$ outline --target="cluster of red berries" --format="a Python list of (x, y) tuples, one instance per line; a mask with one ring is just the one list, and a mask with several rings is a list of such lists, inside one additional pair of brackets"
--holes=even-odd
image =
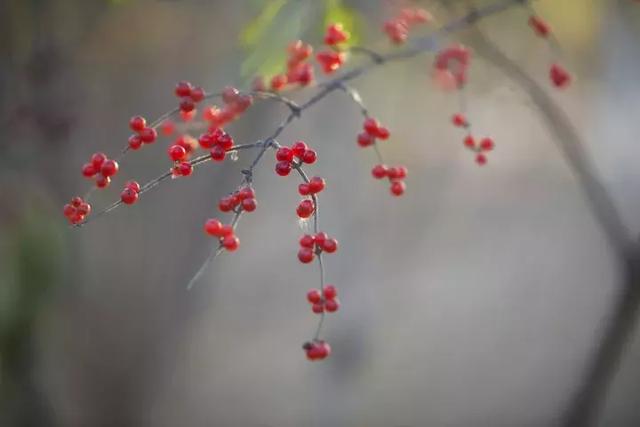
[(89, 162), (85, 163), (82, 168), (82, 175), (87, 178), (95, 179), (96, 187), (101, 188), (105, 188), (110, 184), (112, 176), (116, 175), (119, 169), (118, 161), (110, 159), (103, 153), (99, 152), (92, 155)]
[(390, 135), (390, 131), (385, 127), (380, 124), (376, 119), (367, 117), (364, 121), (363, 126), (364, 131), (358, 134), (357, 138), (357, 142), (360, 147), (366, 147), (375, 144), (376, 139), (387, 140)]
[(121, 201), (125, 204), (131, 205), (137, 202), (141, 188), (138, 182), (134, 181), (128, 181), (125, 185), (121, 193)]
[(324, 43), (332, 49), (329, 50), (321, 51), (316, 54), (316, 59), (321, 66), (324, 73), (329, 74), (334, 72), (342, 66), (346, 60), (346, 53), (340, 50), (339, 44), (340, 45), (348, 41), (350, 37), (350, 33), (343, 28), (342, 24), (338, 23), (335, 23), (328, 26), (324, 38)]
[(296, 213), (300, 219), (306, 219), (312, 216), (315, 211), (315, 199), (312, 197), (323, 190), (326, 184), (323, 178), (315, 176), (307, 183), (301, 183), (298, 188), (299, 194), (309, 198), (306, 198), (301, 201), (296, 209)]
[(222, 127), (236, 119), (246, 111), (253, 103), (253, 97), (248, 94), (242, 94), (235, 88), (227, 85), (222, 92), (222, 100), (224, 105), (221, 109), (214, 105), (203, 109), (202, 118), (209, 123), (212, 128)]
[(307, 292), (307, 299), (311, 306), (313, 313), (320, 314), (324, 312), (335, 312), (340, 308), (340, 303), (337, 297), (337, 289), (332, 285), (325, 285), (322, 291), (316, 289), (312, 289)]
[(257, 203), (254, 190), (251, 187), (247, 186), (228, 195), (223, 197), (219, 200), (218, 207), (221, 212), (229, 212), (234, 210), (240, 206), (243, 211), (252, 212), (257, 208)]
[(459, 44), (454, 44), (438, 52), (435, 59), (434, 66), (438, 80), (442, 81), (451, 80), (457, 89), (462, 88), (466, 82), (468, 69), (471, 57), (469, 50), (465, 47)]
[(128, 145), (130, 149), (137, 150), (141, 148), (143, 144), (151, 144), (155, 142), (157, 138), (157, 133), (155, 129), (147, 126), (145, 118), (141, 116), (133, 116), (129, 121), (129, 127), (134, 133), (128, 138)]
[(303, 263), (309, 263), (313, 261), (316, 254), (319, 254), (323, 252), (330, 253), (336, 252), (338, 248), (338, 241), (334, 238), (330, 238), (325, 232), (320, 232), (315, 235), (306, 234), (301, 237), (299, 241), (300, 247), (298, 254), (298, 259)]
[(71, 199), (70, 203), (64, 205), (63, 209), (63, 213), (70, 223), (75, 225), (81, 223), (90, 212), (91, 210), (91, 205), (81, 198), (82, 197), (77, 196)]
[[(475, 162), (481, 166), (487, 163), (486, 153), (494, 148), (495, 145), (493, 139), (487, 137), (483, 138), (478, 142), (470, 133), (464, 138), (463, 143), (466, 148), (476, 153)], [(464, 115), (460, 113), (453, 115), (452, 124), (457, 127), (468, 129), (470, 128), (470, 124)]]
[(195, 110), (196, 104), (202, 101), (206, 96), (205, 90), (200, 87), (194, 87), (190, 82), (182, 81), (175, 86), (175, 95), (181, 100), (179, 104), (180, 111), (184, 113), (190, 113)]
[[(274, 91), (279, 91), (284, 89), (287, 85), (298, 84), (305, 87), (314, 81), (314, 72), (312, 64), (306, 61), (311, 57), (313, 50), (312, 46), (299, 40), (290, 44), (287, 49), (288, 56), (286, 73), (274, 75), (270, 82), (270, 88)], [(264, 82), (257, 78), (254, 82), (254, 90), (265, 90)]]
[(374, 178), (379, 179), (388, 178), (390, 185), (390, 191), (392, 195), (397, 196), (403, 195), (406, 189), (406, 184), (403, 182), (407, 175), (407, 168), (404, 166), (397, 166), (389, 167), (384, 164), (377, 164), (372, 169), (371, 173)]
[(201, 135), (198, 139), (199, 145), (204, 149), (209, 149), (212, 160), (219, 162), (224, 160), (227, 152), (234, 146), (234, 140), (230, 135), (221, 128), (211, 127), (207, 132)]
[(331, 349), (330, 345), (323, 340), (312, 340), (314, 341), (306, 342), (303, 346), (303, 350), (305, 350), (306, 355), (308, 359), (312, 361), (319, 360), (323, 360), (331, 354)]
[[(554, 63), (549, 67), (549, 77), (553, 85), (558, 88), (563, 88), (568, 86), (571, 81), (571, 76), (565, 68), (558, 64)], [(547, 22), (535, 15), (531, 15), (528, 22), (535, 34), (541, 38), (548, 39), (551, 33), (551, 29)]]
[(418, 8), (416, 9), (406, 8), (401, 10), (397, 16), (384, 22), (383, 30), (394, 44), (402, 44), (407, 40), (410, 28), (416, 25), (428, 23), (432, 21), (432, 16), (426, 10)]
[(276, 158), (277, 162), (275, 168), (276, 173), (281, 176), (288, 176), (294, 165), (294, 161), (297, 166), (302, 163), (309, 164), (314, 164), (317, 158), (317, 154), (314, 150), (309, 148), (303, 141), (296, 141), (291, 147), (281, 146), (276, 152)]
[(236, 250), (239, 246), (240, 241), (236, 235), (233, 227), (229, 224), (223, 224), (217, 219), (212, 219), (206, 220), (204, 227), (205, 232), (209, 235), (216, 237), (220, 240), (220, 244), (228, 251), (232, 252)]

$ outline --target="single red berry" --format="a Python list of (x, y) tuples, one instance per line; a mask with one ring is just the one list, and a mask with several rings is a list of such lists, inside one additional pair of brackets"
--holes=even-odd
[(199, 145), (204, 149), (210, 149), (214, 147), (215, 143), (214, 139), (213, 138), (210, 134), (206, 133), (199, 136), (198, 141)]
[(149, 144), (155, 142), (157, 138), (157, 133), (155, 129), (147, 127), (148, 128), (145, 128), (139, 133), (141, 140), (145, 143)]
[(403, 166), (398, 166), (394, 167), (390, 167), (388, 170), (387, 175), (391, 180), (400, 180), (405, 178), (407, 174), (407, 168)]
[(561, 65), (557, 64), (553, 64), (550, 69), (549, 73), (552, 83), (558, 88), (563, 88), (569, 85), (571, 80), (570, 74)]
[(342, 66), (346, 58), (346, 57), (344, 52), (326, 51), (321, 51), (316, 54), (316, 59), (323, 69), (324, 73), (329, 74), (334, 72)]
[(226, 250), (231, 252), (235, 251), (238, 247), (240, 242), (238, 237), (234, 235), (231, 234), (224, 237), (222, 241), (222, 245)]
[(307, 234), (305, 234), (300, 238), (299, 242), (300, 246), (313, 249), (315, 242), (315, 237), (311, 235)]
[(307, 300), (312, 304), (316, 304), (321, 302), (322, 300), (322, 296), (319, 290), (317, 289), (312, 289), (307, 292)]
[(365, 132), (360, 132), (362, 133), (359, 133), (357, 138), (357, 142), (360, 147), (366, 147), (372, 145), (375, 141), (374, 137), (372, 137), (369, 133)]
[(80, 205), (77, 209), (77, 213), (84, 216), (88, 215), (91, 211), (91, 205), (85, 202), (84, 202), (80, 204)]
[(195, 108), (195, 104), (191, 99), (185, 98), (180, 102), (179, 107), (182, 112), (188, 113), (194, 110)]
[(105, 161), (104, 162), (101, 167), (101, 172), (103, 176), (108, 177), (115, 176), (118, 171), (119, 167), (118, 162), (112, 159), (109, 159)]
[(383, 164), (379, 164), (374, 166), (371, 172), (372, 172), (373, 177), (377, 179), (381, 179), (387, 176), (388, 169), (386, 165)]
[(481, 166), (486, 164), (487, 160), (486, 156), (485, 155), (480, 153), (476, 155), (476, 163)]
[(134, 191), (134, 189), (127, 187), (126, 186), (121, 193), (121, 198), (122, 202), (129, 205), (135, 203), (138, 199), (138, 192)]
[(97, 170), (93, 164), (94, 163), (87, 163), (83, 165), (82, 170), (82, 175), (85, 177), (89, 178), (94, 176), (97, 172)]
[(102, 189), (108, 187), (111, 181), (111, 179), (110, 177), (106, 177), (102, 175), (99, 175), (96, 180), (96, 185), (97, 187)]
[(302, 158), (304, 154), (307, 150), (308, 148), (306, 144), (302, 141), (296, 141), (291, 147), (291, 149), (296, 157), (301, 158)]
[(220, 237), (221, 235), (222, 228), (222, 224), (219, 220), (215, 219), (209, 219), (205, 222), (204, 227), (204, 229), (206, 233), (212, 236)]
[(532, 15), (529, 19), (529, 24), (537, 35), (544, 38), (548, 36), (550, 32), (550, 28), (548, 24), (544, 20), (537, 16)]
[(312, 304), (312, 311), (317, 314), (322, 314), (320, 313), (324, 312), (324, 305), (321, 303), (314, 303), (316, 304)]
[(303, 153), (302, 160), (303, 162), (307, 164), (313, 164), (317, 159), (317, 154), (314, 150), (310, 149), (308, 149)]
[(139, 134), (134, 134), (129, 137), (128, 142), (129, 147), (133, 150), (137, 150), (142, 146), (143, 142)]
[(168, 155), (171, 160), (175, 162), (175, 161), (179, 161), (184, 159), (185, 158), (187, 154), (186, 150), (183, 146), (179, 145), (173, 145), (168, 148)]
[(130, 119), (129, 124), (130, 128), (135, 132), (139, 132), (146, 127), (146, 120), (141, 116), (135, 116)]
[(257, 205), (256, 199), (252, 198), (245, 198), (247, 199), (243, 199), (241, 203), (242, 205), (243, 210), (248, 212), (252, 212), (256, 209)]
[(225, 104), (229, 104), (235, 102), (235, 101), (239, 95), (239, 91), (236, 88), (228, 86), (223, 89), (222, 96), (223, 100)]
[(363, 128), (367, 133), (373, 137), (377, 136), (378, 129), (380, 126), (380, 124), (376, 119), (369, 117), (364, 120)]
[(493, 149), (494, 147), (494, 143), (492, 139), (490, 138), (485, 138), (481, 140), (480, 145), (480, 149), (483, 151), (489, 151)]
[(332, 238), (327, 238), (329, 239), (325, 239), (322, 245), (322, 248), (325, 252), (330, 253), (334, 253), (338, 248), (338, 244), (337, 240)]
[(315, 235), (315, 241), (316, 245), (321, 249), (324, 244), (325, 240), (329, 238), (327, 234), (323, 232), (320, 232)]
[(168, 136), (172, 135), (175, 131), (175, 124), (170, 120), (164, 120), (160, 126), (161, 131), (163, 135)]
[(284, 146), (279, 148), (276, 152), (276, 159), (279, 161), (285, 161), (290, 162), (292, 161), (294, 156), (294, 152), (288, 147)]
[(191, 90), (190, 97), (193, 102), (197, 103), (201, 101), (205, 98), (206, 94), (203, 88), (199, 87), (196, 87)]
[(452, 118), (452, 123), (457, 127), (467, 127), (468, 125), (465, 116), (462, 114), (455, 114)]
[(334, 299), (337, 295), (337, 290), (335, 286), (333, 285), (325, 285), (323, 291), (324, 298), (328, 300)]
[(310, 194), (310, 185), (306, 183), (300, 183), (298, 187), (298, 191), (301, 196), (306, 196)]
[(474, 136), (468, 135), (464, 138), (463, 142), (465, 146), (466, 147), (472, 149), (475, 147), (475, 141), (473, 137)]
[(243, 187), (239, 192), (239, 196), (241, 200), (255, 198), (255, 191), (250, 187)]
[(400, 196), (405, 193), (406, 186), (404, 182), (400, 181), (395, 181), (391, 183), (390, 189), (391, 193), (395, 196)]
[(327, 312), (336, 312), (339, 308), (340, 304), (338, 299), (329, 299), (324, 303), (324, 307)]
[(226, 155), (226, 151), (221, 146), (217, 145), (213, 147), (213, 148), (210, 152), (211, 157), (214, 161), (218, 161), (219, 162), (224, 160)]
[(299, 217), (304, 219), (308, 218), (312, 215), (315, 210), (315, 207), (313, 201), (308, 199), (304, 199), (306, 200), (301, 201), (296, 210), (297, 214)]
[(78, 207), (83, 203), (83, 199), (81, 197), (77, 196), (76, 196), (71, 199), (71, 205), (77, 208)]
[(298, 255), (298, 259), (303, 263), (308, 263), (312, 262), (315, 256), (314, 252), (311, 248), (303, 247), (299, 249)]
[(287, 75), (285, 74), (278, 74), (274, 76), (273, 76), (270, 83), (270, 86), (273, 91), (278, 91), (282, 89), (286, 86), (288, 82)]
[(103, 153), (99, 152), (98, 153), (94, 153), (91, 158), (91, 162), (97, 170), (101, 170), (100, 169), (104, 161), (107, 160), (107, 156)]
[(378, 128), (376, 135), (376, 137), (382, 140), (386, 140), (388, 139), (390, 135), (390, 131), (385, 127), (382, 127), (382, 126)]
[(290, 162), (286, 161), (281, 161), (276, 164), (275, 170), (278, 175), (283, 176), (288, 176), (291, 171), (292, 167)]
[(333, 23), (327, 28), (324, 39), (325, 44), (331, 46), (342, 43), (346, 41), (350, 38), (349, 32), (345, 31), (341, 23)]
[(326, 184), (324, 179), (320, 177), (316, 176), (312, 178), (311, 179), (308, 185), (310, 193), (315, 194), (320, 192), (324, 189)]
[(234, 205), (233, 198), (229, 197), (224, 197), (219, 200), (218, 207), (218, 209), (222, 212), (227, 212), (231, 211), (234, 207)]
[(193, 166), (188, 162), (181, 162), (177, 167), (177, 169), (179, 173), (179, 175), (183, 176), (187, 176), (191, 175), (193, 170)]
[(191, 95), (192, 87), (191, 83), (190, 83), (186, 81), (181, 81), (176, 85), (175, 92), (176, 96), (181, 97), (187, 97)]
[(140, 186), (138, 182), (136, 181), (130, 180), (132, 181), (127, 181), (125, 184), (125, 188), (130, 188), (136, 192), (140, 192), (141, 187)]
[(63, 208), (63, 213), (65, 217), (69, 218), (76, 214), (76, 207), (70, 204), (65, 204)]
[(232, 226), (229, 224), (225, 224), (224, 226), (223, 224), (220, 230), (220, 236), (226, 237), (227, 236), (232, 235), (234, 234), (234, 230)]

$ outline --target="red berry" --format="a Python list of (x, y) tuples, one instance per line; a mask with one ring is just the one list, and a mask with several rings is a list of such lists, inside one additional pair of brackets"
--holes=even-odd
[(130, 188), (136, 192), (140, 192), (141, 187), (140, 186), (138, 182), (133, 180), (131, 181), (127, 181), (125, 184), (125, 188)]
[(334, 23), (329, 26), (326, 31), (324, 40), (325, 44), (332, 46), (337, 44), (342, 43), (348, 40), (350, 36), (349, 32), (345, 31), (341, 23)]
[(222, 245), (226, 250), (231, 252), (235, 251), (238, 247), (240, 242), (239, 241), (238, 237), (232, 234), (224, 237), (222, 241)]
[(118, 162), (112, 159), (110, 159), (105, 161), (104, 162), (101, 167), (101, 172), (103, 176), (108, 177), (115, 176), (118, 171), (119, 167)]
[(325, 285), (323, 291), (324, 298), (328, 300), (334, 299), (337, 295), (337, 290), (335, 286), (333, 285)]
[(358, 145), (362, 147), (366, 147), (371, 145), (375, 142), (374, 138), (368, 133), (366, 132), (362, 132), (358, 134), (357, 141)]
[(378, 164), (373, 167), (372, 172), (373, 177), (377, 179), (381, 179), (387, 176), (388, 169), (386, 165), (382, 164)]
[(305, 234), (300, 238), (299, 242), (300, 246), (313, 249), (315, 242), (315, 237), (311, 235), (307, 234)]
[(215, 161), (223, 161), (226, 155), (226, 151), (221, 146), (217, 145), (213, 147), (213, 148), (210, 152), (211, 158)]
[(136, 202), (138, 198), (138, 192), (134, 191), (134, 189), (127, 187), (126, 186), (121, 193), (121, 199), (123, 203), (128, 204), (132, 204)]
[(326, 238), (322, 244), (322, 248), (325, 252), (329, 253), (333, 253), (337, 250), (338, 246), (338, 244), (337, 240), (332, 238), (328, 238), (327, 240)]
[(191, 89), (190, 97), (193, 102), (197, 103), (201, 101), (205, 98), (206, 94), (203, 88), (199, 87), (198, 87)]
[(130, 128), (135, 132), (139, 132), (146, 127), (146, 120), (141, 116), (135, 116), (130, 119), (129, 124)]
[(315, 304), (320, 303), (322, 299), (322, 295), (318, 289), (312, 289), (307, 292), (307, 299), (311, 304)]
[(183, 112), (188, 113), (194, 110), (195, 108), (195, 104), (191, 99), (185, 98), (180, 102), (179, 107), (182, 113)]
[(207, 133), (201, 135), (198, 139), (199, 146), (205, 149), (210, 149), (214, 147), (215, 143), (215, 142), (211, 135)]
[(226, 237), (225, 236), (233, 235), (234, 234), (234, 230), (232, 226), (230, 224), (226, 224), (222, 226), (220, 230), (220, 236)]
[(493, 149), (494, 147), (494, 143), (492, 139), (490, 138), (485, 138), (481, 140), (480, 145), (480, 149), (483, 151), (489, 151)]
[(191, 83), (190, 83), (186, 81), (181, 81), (176, 85), (175, 92), (176, 96), (181, 97), (187, 97), (191, 95), (192, 87)]
[(70, 204), (65, 204), (63, 208), (63, 213), (65, 217), (69, 218), (76, 214), (76, 207)]
[(84, 216), (88, 215), (91, 211), (91, 205), (85, 202), (84, 202), (80, 204), (80, 205), (77, 209), (77, 213)]
[(298, 187), (298, 191), (301, 196), (306, 196), (310, 194), (310, 188), (309, 184), (305, 183), (301, 183)]
[(324, 310), (324, 305), (321, 303), (314, 303), (316, 304), (312, 304), (312, 311), (317, 314), (319, 314), (323, 312)]
[(224, 103), (227, 104), (233, 103), (237, 98), (239, 96), (239, 92), (236, 88), (228, 86), (223, 89), (222, 96)]
[(553, 64), (550, 69), (549, 74), (553, 84), (558, 88), (564, 88), (570, 84), (571, 78), (570, 74), (561, 66), (557, 64)]
[(231, 197), (224, 197), (219, 200), (218, 207), (218, 209), (222, 212), (227, 212), (231, 211), (234, 207), (233, 198)]
[(272, 90), (277, 91), (278, 91), (284, 88), (288, 82), (287, 75), (283, 74), (277, 74), (271, 79), (270, 86)]
[(395, 181), (391, 183), (390, 189), (391, 193), (395, 196), (399, 196), (403, 194), (405, 191), (406, 186), (404, 182), (400, 181)]
[(342, 66), (346, 58), (345, 54), (343, 52), (327, 51), (323, 51), (316, 54), (316, 59), (322, 67), (323, 71), (327, 74), (332, 73)]
[(296, 210), (297, 214), (299, 217), (304, 219), (308, 218), (312, 215), (315, 210), (315, 207), (313, 201), (308, 199), (304, 199), (306, 200), (301, 201)]
[(466, 147), (472, 149), (475, 147), (475, 141), (473, 137), (474, 136), (468, 135), (464, 138), (463, 142), (465, 146)]
[(255, 198), (255, 191), (250, 187), (244, 187), (238, 193), (241, 200)]
[(243, 211), (244, 210), (248, 212), (252, 212), (256, 209), (257, 205), (256, 200), (253, 198), (248, 198), (243, 200), (242, 200), (241, 204), (242, 204)]
[(97, 152), (99, 153), (94, 153), (91, 158), (91, 162), (97, 170), (101, 170), (100, 169), (104, 161), (107, 160), (107, 156), (103, 153)]
[(209, 219), (205, 222), (204, 227), (204, 229), (206, 233), (212, 236), (220, 237), (221, 235), (222, 228), (222, 224), (219, 220), (215, 219)]
[(376, 135), (379, 139), (386, 140), (388, 139), (390, 135), (390, 131), (385, 127), (379, 127)]
[(452, 118), (452, 123), (457, 127), (465, 127), (468, 125), (465, 116), (462, 114), (455, 114)]
[(102, 189), (108, 187), (111, 181), (110, 177), (106, 177), (100, 174), (96, 180), (96, 185), (97, 187)]
[(317, 154), (314, 150), (310, 149), (308, 149), (303, 153), (302, 160), (303, 162), (307, 164), (313, 164), (317, 159)]
[(140, 131), (139, 135), (142, 141), (143, 142), (148, 144), (151, 143), (155, 142), (157, 138), (157, 133), (155, 129), (147, 127)]
[(185, 158), (187, 154), (186, 150), (183, 146), (177, 145), (173, 145), (168, 148), (168, 155), (171, 160), (175, 162), (175, 161), (179, 161), (184, 159)]
[(340, 306), (339, 301), (340, 300), (334, 299), (327, 299), (329, 300), (325, 301), (324, 307), (327, 312), (336, 312)]
[(308, 263), (312, 262), (315, 256), (314, 252), (311, 248), (303, 247), (299, 249), (298, 255), (298, 259), (303, 263)]
[(312, 178), (311, 179), (308, 185), (310, 193), (315, 194), (320, 192), (324, 189), (326, 184), (324, 179), (320, 177), (316, 176)]
[(94, 167), (93, 163), (87, 163), (83, 165), (82, 170), (82, 175), (85, 177), (89, 178), (94, 176), (97, 172), (96, 168)]
[(279, 161), (285, 161), (290, 162), (292, 161), (294, 156), (294, 152), (289, 147), (285, 147), (283, 146), (278, 149), (276, 153), (276, 159)]
[(486, 156), (483, 154), (477, 154), (476, 157), (476, 163), (481, 166), (486, 164), (487, 160)]
[(140, 148), (142, 146), (143, 142), (140, 136), (141, 135), (134, 134), (136, 135), (131, 135), (128, 140), (128, 144), (129, 146), (132, 150), (136, 150)]
[(275, 169), (277, 174), (281, 176), (288, 176), (291, 171), (292, 167), (290, 162), (285, 161), (281, 161), (276, 164), (276, 168)]
[(291, 147), (291, 149), (296, 157), (301, 158), (302, 158), (304, 154), (307, 150), (308, 148), (306, 144), (302, 141), (296, 141)]
[(318, 246), (318, 247), (322, 247), (324, 244), (325, 240), (329, 238), (326, 233), (322, 232), (318, 232), (315, 237), (315, 241)]
[(378, 121), (376, 119), (372, 118), (368, 117), (370, 118), (366, 118), (363, 125), (363, 129), (370, 135), (374, 137), (377, 136), (377, 132), (380, 125)]
[(544, 20), (539, 17), (535, 16), (531, 16), (529, 19), (529, 24), (537, 35), (544, 38), (548, 36), (550, 32), (550, 28), (548, 24)]
[(177, 166), (177, 170), (180, 176), (187, 176), (191, 175), (193, 170), (193, 166), (188, 162), (182, 162)]

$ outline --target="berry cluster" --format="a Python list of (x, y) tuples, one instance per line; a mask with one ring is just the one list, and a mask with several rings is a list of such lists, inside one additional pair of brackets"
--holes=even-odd
[[(567, 87), (571, 81), (571, 76), (567, 70), (562, 66), (556, 63), (552, 63), (549, 69), (549, 77), (553, 85), (557, 88), (561, 89)], [(547, 43), (550, 43), (551, 29), (548, 23), (538, 16), (534, 15), (531, 15), (528, 21), (529, 25), (537, 36), (547, 40)]]
[(312, 262), (314, 259), (316, 254), (321, 254), (322, 252), (333, 253), (337, 251), (338, 247), (338, 241), (334, 238), (330, 238), (325, 232), (320, 232), (314, 235), (306, 234), (301, 237), (299, 241), (300, 247), (298, 254), (298, 258), (301, 262), (306, 264)]
[(121, 193), (121, 201), (125, 204), (131, 205), (137, 202), (141, 188), (138, 182), (134, 181), (128, 181), (125, 186)]
[(367, 117), (364, 122), (363, 127), (364, 131), (358, 134), (357, 138), (357, 142), (360, 147), (367, 147), (372, 145), (376, 143), (376, 139), (386, 140), (389, 138), (390, 134), (389, 130), (383, 126), (375, 119)]
[(190, 113), (195, 110), (196, 104), (202, 101), (206, 96), (205, 90), (200, 87), (194, 87), (190, 82), (182, 81), (175, 86), (175, 95), (180, 99), (179, 108), (182, 113)]
[(218, 162), (224, 161), (227, 152), (234, 146), (234, 140), (230, 135), (221, 128), (215, 127), (210, 127), (208, 131), (202, 134), (198, 139), (199, 146), (210, 151), (211, 159)]
[(340, 49), (340, 45), (348, 41), (350, 37), (350, 33), (346, 31), (340, 23), (335, 23), (328, 26), (324, 37), (324, 41), (327, 46), (330, 47), (330, 50), (321, 51), (316, 54), (316, 59), (321, 66), (325, 74), (329, 74), (334, 72), (342, 66), (346, 60), (346, 53)]
[(443, 82), (451, 82), (454, 88), (461, 89), (466, 82), (469, 65), (471, 56), (469, 50), (465, 47), (459, 44), (454, 44), (440, 51), (436, 56), (434, 66), (437, 80)]
[(141, 116), (133, 116), (129, 121), (129, 127), (134, 133), (128, 138), (128, 147), (133, 150), (137, 150), (141, 148), (143, 144), (151, 144), (155, 142), (157, 138), (157, 133), (155, 129), (147, 126), (145, 118)]
[(239, 207), (244, 211), (248, 212), (252, 212), (257, 208), (257, 203), (254, 190), (250, 186), (246, 186), (228, 195), (223, 197), (219, 200), (218, 207), (219, 210), (224, 213), (234, 211)]
[(330, 345), (323, 340), (318, 339), (308, 342), (303, 345), (303, 350), (305, 350), (306, 355), (308, 359), (312, 361), (319, 360), (323, 360), (331, 354), (331, 349)]
[(203, 119), (209, 123), (212, 128), (222, 127), (241, 116), (253, 103), (253, 97), (248, 94), (242, 94), (235, 88), (227, 85), (222, 92), (222, 100), (224, 105), (221, 109), (214, 105), (204, 108), (202, 115)]
[(340, 308), (340, 303), (337, 297), (337, 289), (332, 285), (325, 285), (322, 290), (312, 289), (307, 292), (307, 299), (311, 306), (313, 313), (320, 314), (325, 312), (335, 312)]
[[(314, 81), (314, 74), (313, 65), (306, 61), (312, 54), (313, 48), (308, 44), (299, 40), (290, 44), (287, 49), (288, 56), (286, 73), (273, 76), (270, 82), (270, 88), (274, 91), (279, 91), (284, 89), (287, 85), (298, 84), (305, 87)], [(264, 83), (259, 80), (254, 80), (254, 90), (264, 90)]]
[(119, 169), (119, 165), (117, 161), (113, 159), (109, 159), (104, 153), (97, 152), (92, 155), (89, 162), (84, 164), (82, 168), (82, 175), (87, 178), (95, 179), (96, 188), (105, 188), (110, 184), (112, 176), (116, 175)]
[(275, 168), (276, 173), (281, 176), (288, 176), (295, 164), (296, 165), (300, 165), (301, 163), (310, 164), (314, 164), (317, 158), (317, 153), (312, 149), (308, 148), (306, 144), (302, 141), (296, 141), (291, 147), (281, 146), (276, 152), (276, 158), (277, 162)]
[(229, 224), (223, 224), (217, 219), (212, 218), (205, 221), (204, 229), (207, 234), (218, 238), (222, 247), (228, 251), (232, 252), (236, 250), (239, 246), (240, 241), (236, 235), (233, 226)]
[(467, 130), (467, 134), (463, 141), (464, 146), (475, 153), (475, 160), (477, 164), (481, 166), (487, 163), (486, 153), (494, 148), (495, 145), (493, 139), (487, 137), (483, 138), (478, 141), (474, 138), (470, 132), (470, 124), (466, 117), (461, 113), (457, 113), (452, 116), (452, 124), (457, 127), (463, 128)]
[(407, 175), (407, 168), (404, 166), (397, 166), (389, 167), (384, 164), (377, 164), (372, 169), (371, 173), (374, 178), (379, 179), (388, 178), (390, 185), (390, 191), (392, 195), (397, 196), (403, 195), (406, 189), (406, 184), (403, 182)]
[(433, 19), (431, 15), (426, 10), (418, 8), (416, 9), (406, 8), (401, 10), (398, 15), (384, 22), (383, 30), (387, 35), (390, 41), (395, 44), (402, 44), (407, 40), (411, 27), (421, 24), (430, 23)]
[(75, 225), (81, 223), (90, 212), (92, 206), (80, 197), (76, 196), (71, 199), (70, 203), (64, 205), (63, 209), (63, 213), (70, 223)]

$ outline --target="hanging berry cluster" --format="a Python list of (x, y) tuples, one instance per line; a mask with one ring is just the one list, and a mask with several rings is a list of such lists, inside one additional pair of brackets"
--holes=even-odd
[[(536, 15), (532, 13), (528, 21), (530, 26), (536, 35), (544, 39), (545, 39), (554, 55), (557, 56), (557, 49), (554, 48), (554, 43), (552, 37), (551, 29), (547, 22), (540, 17)], [(553, 85), (558, 88), (565, 88), (571, 83), (571, 77), (568, 71), (561, 65), (553, 61), (549, 68), (549, 77)]]
[[(422, 42), (403, 51), (383, 55), (362, 47), (345, 47), (351, 35), (340, 23), (328, 25), (323, 40), (325, 47), (315, 55), (317, 65), (326, 74), (334, 73), (344, 65), (348, 52), (367, 53), (369, 61), (318, 86), (316, 94), (300, 105), (282, 95), (281, 90), (311, 88), (314, 81), (313, 46), (298, 40), (288, 45), (286, 72), (274, 76), (267, 87), (261, 77), (256, 78), (252, 92), (244, 93), (229, 85), (218, 93), (208, 93), (202, 88), (185, 81), (178, 82), (173, 92), (179, 99), (178, 107), (149, 125), (143, 116), (133, 116), (127, 125), (133, 132), (117, 161), (97, 152), (82, 166), (82, 175), (92, 180), (95, 188), (106, 188), (119, 171), (119, 161), (129, 152), (157, 142), (160, 136), (174, 138), (165, 147), (170, 164), (166, 172), (141, 186), (137, 181), (130, 180), (125, 183), (118, 200), (97, 213), (94, 218), (121, 206), (135, 204), (142, 195), (166, 179), (193, 175), (194, 168), (210, 161), (222, 162), (242, 151), (258, 150), (250, 165), (242, 170), (243, 179), (233, 192), (221, 198), (218, 203), (219, 212), (234, 215), (228, 223), (212, 217), (204, 222), (204, 233), (217, 239), (215, 249), (189, 285), (197, 278), (207, 264), (223, 251), (232, 252), (240, 248), (236, 228), (242, 214), (257, 210), (257, 203), (253, 183), (253, 171), (262, 161), (267, 150), (275, 150), (275, 172), (281, 176), (288, 176), (294, 170), (302, 179), (297, 191), (302, 198), (295, 211), (304, 226), (309, 227), (308, 219), (313, 218), (313, 230), (299, 239), (298, 260), (306, 265), (316, 260), (320, 271), (320, 287), (306, 293), (312, 312), (320, 316), (315, 335), (302, 346), (309, 360), (322, 360), (331, 354), (331, 346), (320, 337), (324, 314), (335, 312), (340, 306), (335, 285), (325, 285), (323, 255), (337, 252), (338, 241), (319, 230), (318, 204), (319, 194), (326, 189), (325, 179), (319, 176), (308, 177), (305, 168), (315, 163), (319, 155), (302, 141), (284, 147), (277, 140), (286, 127), (308, 109), (334, 91), (345, 91), (360, 108), (364, 119), (363, 130), (355, 137), (359, 146), (372, 148), (378, 160), (370, 171), (374, 179), (388, 179), (391, 194), (398, 196), (404, 194), (407, 168), (401, 165), (389, 166), (384, 162), (378, 141), (388, 140), (391, 134), (388, 128), (370, 116), (358, 93), (348, 86), (348, 82), (387, 62), (414, 57), (429, 50), (446, 35), (471, 23), (509, 7), (523, 4), (523, 0), (493, 0), (492, 4), (451, 22), (436, 33), (423, 37)], [(467, 82), (471, 54), (463, 45), (452, 44), (436, 52), (433, 67), (437, 83), (459, 93), (460, 111), (452, 117), (453, 125), (466, 131), (464, 146), (475, 153), (477, 164), (487, 163), (486, 154), (494, 148), (493, 140), (488, 137), (475, 140), (462, 94)], [(290, 113), (269, 137), (252, 143), (237, 144), (224, 128), (238, 118), (257, 101), (277, 101), (289, 107)], [(383, 30), (394, 44), (400, 45), (408, 39), (414, 26), (432, 22), (431, 16), (423, 9), (404, 9), (384, 23)], [(93, 188), (84, 197), (75, 196), (63, 208), (64, 215), (71, 224), (79, 226), (87, 223), (91, 208), (88, 200)], [(568, 73), (554, 62), (550, 69), (551, 80), (556, 87), (566, 87), (571, 79)], [(538, 36), (550, 40), (552, 34), (547, 24), (534, 14), (528, 22)], [(192, 135), (193, 129), (206, 129), (199, 137)], [(176, 117), (181, 118), (184, 123), (173, 122)], [(210, 99), (221, 99), (217, 106)]]

